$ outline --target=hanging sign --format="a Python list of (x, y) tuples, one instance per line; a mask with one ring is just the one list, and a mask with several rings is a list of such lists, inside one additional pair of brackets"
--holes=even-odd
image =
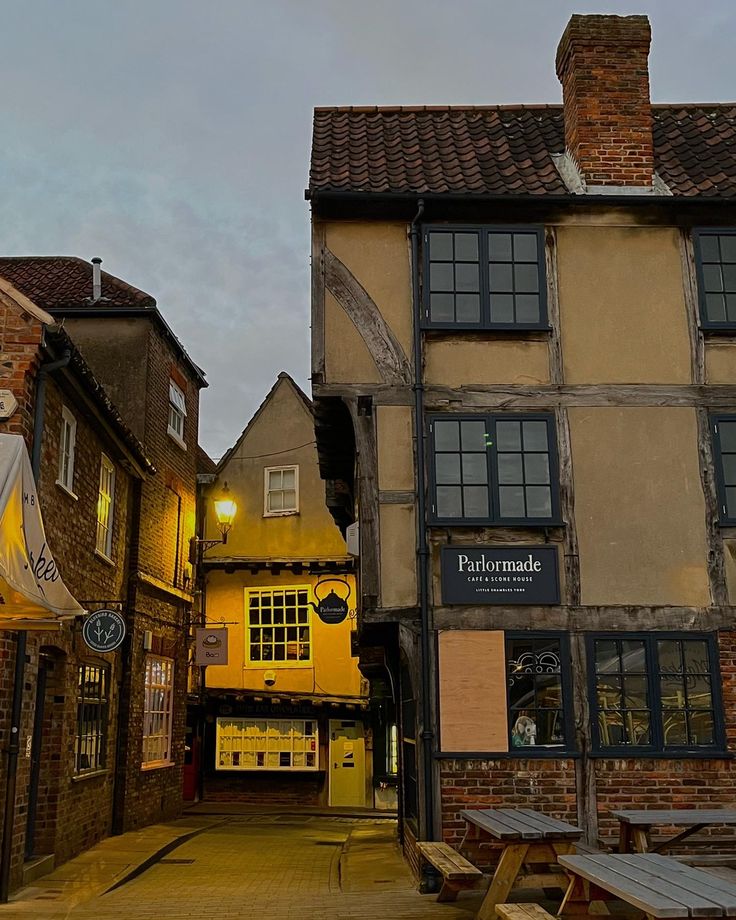
[(197, 628), (195, 632), (195, 662), (196, 666), (228, 665), (228, 628)]
[(82, 632), (85, 643), (92, 650), (99, 653), (104, 653), (113, 651), (121, 645), (126, 634), (126, 626), (124, 617), (119, 612), (104, 608), (92, 612), (85, 618)]
[(560, 596), (557, 549), (553, 546), (443, 547), (441, 551), (441, 572), (442, 600), (444, 604), (487, 605), (552, 605), (560, 603)]
[(18, 405), (16, 398), (11, 390), (5, 389), (0, 389), (0, 419), (9, 419), (16, 412)]
[[(336, 625), (341, 623), (347, 618), (349, 610), (348, 600), (351, 592), (351, 588), (347, 580), (336, 578), (328, 578), (321, 581), (315, 586), (314, 593), (318, 603), (312, 603), (312, 607), (323, 622), (330, 625)], [(321, 587), (329, 583), (336, 583), (342, 585), (341, 594), (347, 592), (343, 598), (334, 588), (321, 598), (319, 597)]]

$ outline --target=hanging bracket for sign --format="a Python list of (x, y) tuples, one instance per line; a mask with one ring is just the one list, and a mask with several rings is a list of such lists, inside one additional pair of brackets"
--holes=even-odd
[[(352, 591), (350, 584), (347, 580), (335, 577), (323, 578), (315, 585), (314, 592), (317, 602), (311, 605), (321, 620), (325, 623), (331, 625), (337, 625), (345, 620), (349, 612), (349, 601)], [(348, 590), (342, 598), (333, 587), (322, 599), (318, 592), (321, 587), (331, 583), (339, 584)]]

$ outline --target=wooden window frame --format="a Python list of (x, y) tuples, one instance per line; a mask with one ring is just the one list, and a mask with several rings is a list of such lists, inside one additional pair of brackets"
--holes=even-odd
[[(534, 757), (564, 758), (575, 751), (575, 743), (570, 643), (569, 634), (559, 631), (509, 631), (504, 634), (504, 657), (505, 675), (507, 682), (507, 716), (508, 750), (511, 755), (521, 758)], [(511, 687), (508, 680), (509, 652), (510, 644), (516, 641), (530, 642), (535, 640), (544, 641), (558, 641), (560, 651), (560, 679), (562, 695), (562, 718), (564, 734), (564, 741), (559, 744), (540, 744), (525, 746), (513, 746), (512, 741), (512, 726)]]
[[(280, 773), (307, 772), (311, 773), (319, 771), (319, 727), (317, 718), (274, 719), (270, 718), (221, 716), (217, 718), (216, 731), (215, 770), (226, 772), (271, 772)], [(251, 737), (265, 739), (265, 747), (257, 749), (254, 742), (251, 751), (241, 750), (237, 751), (221, 751), (221, 723), (242, 723), (244, 727), (266, 724), (266, 732)], [(228, 754), (232, 757), (234, 753), (242, 754), (253, 753), (257, 759), (259, 755), (263, 755), (263, 764), (247, 765), (241, 763), (225, 765), (220, 764), (221, 757)], [(268, 764), (268, 754), (290, 754), (290, 765)], [(278, 746), (275, 750), (269, 751), (269, 729), (275, 725), (279, 726)], [(297, 736), (291, 733), (295, 723), (303, 725), (301, 735)], [(304, 754), (305, 764), (293, 764), (295, 755)], [(288, 750), (280, 750), (286, 737), (289, 741)], [(307, 722), (313, 726), (313, 734), (307, 734), (306, 729)], [(295, 750), (295, 742), (304, 744), (304, 749), (300, 751)], [(291, 726), (289, 734), (285, 734), (282, 727), (286, 725)], [(312, 764), (307, 765), (307, 761), (311, 755)], [(307, 744), (311, 744), (311, 749), (307, 750)]]
[[(186, 394), (182, 389), (171, 377), (169, 380), (169, 397), (167, 431), (168, 435), (183, 449), (186, 450), (185, 431), (187, 414), (186, 407)], [(181, 424), (181, 431), (178, 431), (176, 425), (172, 425), (172, 418), (175, 420), (179, 419)]]
[(736, 515), (729, 515), (724, 471), (723, 466), (723, 456), (719, 426), (724, 422), (736, 424), (736, 414), (719, 414), (710, 415), (710, 424), (712, 440), (715, 480), (718, 503), (719, 522), (723, 526), (736, 526)]
[[(725, 729), (717, 639), (713, 633), (667, 631), (663, 632), (597, 632), (586, 635), (586, 650), (591, 728), (592, 753), (598, 757), (644, 756), (663, 757), (693, 757), (718, 758), (726, 753)], [(668, 640), (705, 642), (708, 650), (713, 714), (713, 745), (665, 745), (657, 652), (657, 642)], [(644, 642), (648, 707), (650, 715), (650, 745), (619, 745), (603, 746), (600, 739), (599, 710), (597, 696), (595, 641), (612, 639)]]
[[(423, 259), (421, 327), (427, 330), (493, 330), (515, 332), (549, 331), (545, 247), (544, 227), (539, 225), (469, 224), (427, 224), (422, 226)], [(429, 275), (430, 271), (430, 254), (429, 234), (434, 232), (470, 233), (478, 235), (480, 318), (479, 323), (438, 322), (431, 320)], [(535, 323), (500, 323), (491, 321), (490, 311), (489, 255), (488, 238), (491, 233), (517, 233), (534, 234), (537, 238), (537, 257), (539, 308), (539, 321)]]
[[(74, 499), (78, 498), (74, 490), (75, 451), (77, 423), (75, 415), (63, 404), (59, 440), (59, 455), (58, 474), (56, 482), (66, 493)], [(68, 433), (68, 451), (67, 448), (67, 431)], [(66, 460), (66, 476), (64, 476)]]
[[(434, 413), (427, 416), (427, 438), (428, 466), (430, 481), (429, 523), (433, 526), (460, 526), (549, 527), (562, 526), (560, 499), (558, 444), (554, 413), (493, 413)], [(484, 420), (488, 437), (494, 438), (487, 448), (489, 503), (490, 515), (484, 518), (442, 517), (437, 514), (436, 492), (437, 488), (434, 440), (434, 424), (438, 421), (475, 421)], [(498, 473), (497, 449), (495, 445), (495, 424), (500, 421), (544, 421), (547, 425), (551, 504), (552, 515), (548, 518), (501, 517), (499, 507), (499, 488)]]
[[(289, 465), (264, 468), (264, 504), (263, 517), (285, 517), (299, 514), (299, 503), (300, 499), (299, 490), (299, 464), (293, 464)], [(273, 492), (282, 491), (291, 491), (283, 489), (277, 490), (270, 490), (270, 474), (276, 472), (285, 472), (287, 471), (294, 471), (294, 479), (295, 507), (290, 509), (273, 510), (269, 510), (269, 495)]]
[[(95, 660), (83, 660), (77, 666), (77, 710), (76, 731), (74, 745), (74, 775), (78, 777), (106, 770), (108, 733), (110, 681), (111, 668), (109, 663)], [(88, 669), (95, 669), (99, 675), (100, 693), (95, 696), (88, 696), (85, 691), (86, 682), (82, 680)], [(96, 710), (96, 716), (92, 721), (96, 730), (83, 733), (82, 728), (91, 720), (85, 720), (85, 707), (88, 714), (91, 707)], [(81, 758), (91, 753), (94, 759), (92, 764), (84, 767), (80, 766)], [(90, 739), (93, 741), (92, 750), (83, 742)]]
[[(169, 657), (146, 653), (144, 665), (144, 696), (141, 765), (141, 769), (152, 769), (172, 764), (173, 704), (175, 688), (175, 660)], [(165, 757), (148, 758), (146, 741), (151, 739), (163, 739)], [(166, 680), (157, 682), (153, 680), (156, 662), (160, 665), (160, 671), (166, 675)], [(153, 693), (163, 693), (163, 706), (154, 708), (153, 701)], [(155, 730), (154, 725), (160, 721), (164, 730)]]
[[(97, 506), (95, 552), (109, 562), (113, 562), (113, 533), (115, 505), (116, 467), (106, 454), (102, 452), (101, 456)], [(109, 492), (104, 492), (106, 473), (109, 474)], [(101, 517), (104, 508), (107, 512), (106, 518)], [(100, 538), (104, 532), (104, 544)]]
[[(312, 620), (312, 586), (304, 584), (276, 586), (271, 585), (248, 587), (244, 589), (245, 629), (245, 661), (249, 667), (272, 669), (293, 668), (312, 668), (314, 660), (314, 634)], [(306, 592), (307, 600), (305, 605), (307, 612), (307, 623), (301, 623), (287, 623), (284, 614), (284, 623), (265, 625), (261, 623), (251, 625), (250, 612), (250, 600), (252, 596), (270, 593), (272, 600), (275, 593), (283, 594), (288, 591)], [(309, 646), (309, 657), (298, 659), (280, 658), (264, 659), (251, 657), (251, 629), (281, 629), (294, 628), (307, 630), (307, 642)], [(275, 653), (277, 642), (273, 640), (269, 643)], [(286, 649), (290, 643), (285, 637), (283, 644)], [(301, 605), (297, 602), (294, 607), (298, 610)], [(267, 644), (260, 641), (259, 646)], [(299, 644), (304, 640), (296, 640)]]
[(704, 263), (702, 257), (701, 241), (702, 237), (715, 235), (726, 236), (736, 236), (736, 227), (701, 227), (694, 229), (692, 235), (696, 274), (700, 325), (703, 330), (714, 333), (733, 333), (736, 329), (736, 321), (712, 321), (708, 316), (704, 272)]

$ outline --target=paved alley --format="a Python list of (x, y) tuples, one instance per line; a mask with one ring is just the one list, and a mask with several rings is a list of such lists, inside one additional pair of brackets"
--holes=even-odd
[[(172, 920), (194, 917), (204, 920), (266, 917), (270, 920), (413, 920), (436, 917), (445, 920), (470, 920), (480, 900), (475, 893), (463, 895), (456, 905), (436, 903), (435, 895), (420, 896), (395, 843), (396, 823), (389, 820), (294, 815), (254, 814), (192, 819), (138, 831), (133, 843), (144, 859), (149, 855), (151, 839), (159, 846), (166, 840), (183, 840), (137, 876), (114, 888), (116, 882), (130, 876), (138, 861), (123, 838), (110, 838), (88, 853), (85, 860), (75, 860), (20, 893), (13, 902), (0, 908), (0, 919), (77, 920)], [(100, 893), (100, 872), (111, 870)]]

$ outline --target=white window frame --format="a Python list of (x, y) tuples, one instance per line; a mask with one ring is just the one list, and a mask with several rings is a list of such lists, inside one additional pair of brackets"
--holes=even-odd
[(59, 460), (58, 475), (56, 483), (72, 497), (78, 499), (73, 487), (74, 483), (75, 450), (77, 422), (75, 417), (66, 406), (62, 406), (62, 415), (59, 438)]
[[(312, 609), (310, 605), (312, 598), (311, 585), (300, 585), (268, 586), (245, 589), (245, 659), (248, 666), (259, 668), (289, 668), (312, 667), (314, 658), (314, 638), (312, 626)], [(285, 596), (281, 604), (284, 614), (282, 623), (263, 623), (264, 617), (260, 616), (258, 622), (251, 623), (251, 598), (259, 597), (258, 611), (263, 612), (263, 599), (270, 596), (272, 612), (274, 595), (285, 595), (291, 592), (296, 595), (293, 606), (286, 602), (290, 599)], [(273, 655), (280, 644), (288, 655), (288, 645), (297, 645), (296, 651), (299, 652), (298, 643), (309, 644), (309, 655), (305, 658), (251, 658), (251, 635), (253, 630), (259, 630), (258, 644), (261, 649), (265, 646), (270, 646)], [(306, 629), (306, 639), (288, 640), (288, 628), (297, 630), (299, 635)], [(291, 605), (295, 608), (296, 620), (292, 622), (286, 622), (287, 610)], [(299, 607), (306, 608), (306, 618), (299, 622)], [(299, 605), (298, 596), (300, 592), (306, 594), (306, 602)], [(275, 630), (284, 637), (282, 643), (276, 640)], [(263, 633), (271, 632), (271, 640), (267, 642)]]
[[(272, 719), (217, 717), (215, 770), (222, 771), (296, 772), (316, 772), (319, 768), (319, 731), (317, 719)], [(281, 764), (282, 756), (288, 755), (289, 765)], [(312, 728), (311, 734), (307, 734), (307, 724)]]
[(186, 408), (186, 399), (184, 391), (171, 379), (169, 381), (169, 404), (167, 432), (172, 439), (181, 447), (186, 450), (186, 445), (184, 437), (187, 413)]
[(97, 509), (96, 538), (96, 553), (112, 563), (112, 551), (115, 498), (115, 466), (107, 455), (103, 453), (101, 457)]
[[(299, 513), (299, 465), (288, 465), (286, 466), (264, 468), (264, 517), (276, 517), (292, 515)], [(294, 471), (295, 508), (275, 510), (269, 510), (269, 496), (271, 492), (286, 491), (282, 489), (270, 489), (270, 474), (278, 472), (283, 473), (287, 471)]]
[(174, 659), (162, 656), (147, 654), (145, 658), (144, 701), (142, 749), (142, 769), (148, 769), (173, 764), (172, 749), (173, 698), (174, 694)]

